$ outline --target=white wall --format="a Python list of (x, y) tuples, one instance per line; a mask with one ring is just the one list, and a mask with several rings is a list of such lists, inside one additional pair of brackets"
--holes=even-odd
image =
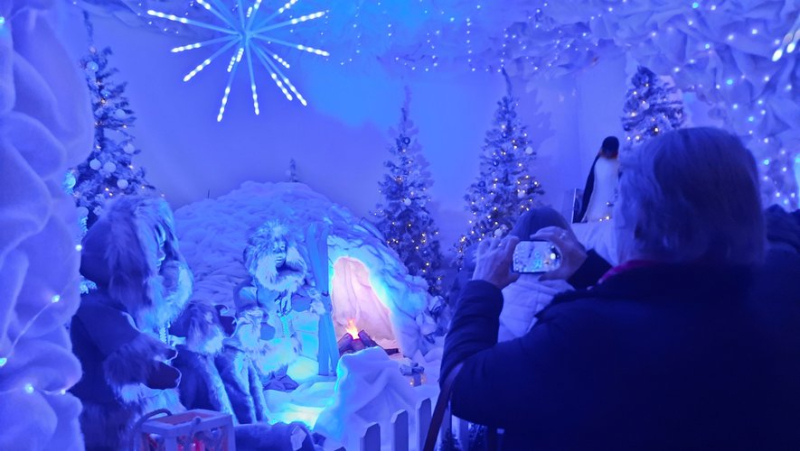
[[(420, 129), (420, 138), (436, 182), (432, 190), (445, 248), (466, 228), (467, 214), (462, 210), (464, 190), (477, 174), (477, 160), (485, 131), (490, 127), (495, 106), (505, 87), (499, 74), (461, 72), (421, 75), (410, 80), (347, 71), (303, 55), (302, 67), (289, 71), (294, 82), (309, 101), (309, 107), (285, 101), (268, 79), (258, 84), (262, 115), (253, 115), (248, 83), (240, 76), (236, 79), (223, 123), (215, 121), (227, 74), (223, 62), (215, 63), (188, 84), (180, 80), (206, 54), (187, 52), (171, 55), (169, 48), (186, 44), (186, 39), (128, 27), (112, 19), (94, 18), (96, 46), (111, 46), (115, 53), (110, 64), (120, 69), (118, 80), (128, 80), (127, 94), (138, 117), (135, 131), (142, 153), (133, 162), (147, 168), (149, 177), (175, 208), (202, 198), (223, 195), (247, 180), (283, 181), (290, 157), (296, 159), (301, 179), (315, 189), (363, 216), (378, 202), (377, 181), (381, 178), (388, 140), (386, 131), (397, 122), (406, 82), (413, 88), (412, 117)], [(535, 93), (525, 93), (521, 85), (520, 116), (530, 125), (530, 137), (539, 144), (539, 156), (535, 172), (547, 192), (545, 200), (561, 210), (566, 190), (583, 186), (587, 172), (602, 139), (609, 134), (621, 134), (619, 119), (626, 85), (624, 57), (603, 61), (583, 72), (555, 81), (542, 81)], [(86, 37), (79, 11), (72, 7), (61, 23), (76, 60), (86, 53)]]

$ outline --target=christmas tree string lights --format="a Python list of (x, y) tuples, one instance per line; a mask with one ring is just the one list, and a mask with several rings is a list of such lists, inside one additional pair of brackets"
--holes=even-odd
[(622, 126), (626, 133), (625, 149), (630, 149), (643, 143), (648, 139), (682, 126), (684, 121), (683, 103), (680, 99), (680, 91), (673, 86), (666, 83), (648, 68), (640, 66), (632, 79), (633, 87), (628, 91), (622, 118)]
[(438, 238), (439, 231), (428, 209), (430, 197), (427, 192), (431, 185), (430, 175), (426, 169), (428, 164), (421, 151), (421, 146), (416, 138), (418, 131), (409, 117), (410, 92), (407, 87), (404, 106), (401, 110), (401, 119), (397, 129), (392, 131), (395, 143), (388, 148), (392, 158), (384, 163), (389, 170), (380, 184), (379, 191), (384, 195), (384, 202), (377, 205), (374, 214), (377, 228), (383, 235), (388, 246), (396, 251), (412, 276), (419, 276), (426, 280), (431, 294), (436, 295), (441, 293), (442, 272), (441, 268), (443, 259)]
[[(94, 140), (92, 152), (85, 161), (68, 172), (63, 183), (64, 190), (75, 198), (82, 224), (83, 232), (94, 224), (103, 211), (105, 203), (119, 195), (148, 194), (155, 188), (147, 181), (144, 169), (133, 164), (132, 158), (142, 152), (135, 145), (131, 129), (135, 123), (136, 118), (125, 95), (126, 83), (118, 83), (112, 80), (118, 69), (109, 67), (109, 57), (113, 54), (109, 48), (98, 50), (94, 45), (90, 45), (89, 54), (80, 61), (85, 74), (94, 113)], [(93, 41), (93, 28), (87, 14), (83, 14), (90, 43)]]
[(512, 228), (518, 217), (533, 206), (536, 198), (544, 193), (542, 187), (530, 174), (536, 154), (528, 139), (527, 128), (518, 117), (516, 111), (518, 99), (514, 96), (509, 76), (502, 70), (507, 86), (506, 95), (499, 101), (494, 121), (494, 127), (487, 132), (480, 160), (480, 172), (476, 181), (470, 185), (468, 193), (463, 197), (467, 203), (466, 208), (473, 216), (469, 221), (469, 232), (459, 238), (455, 245), (456, 253), (456, 266), (461, 269), (464, 262), (464, 254), (467, 247), (486, 238), (505, 233)]
[(207, 67), (217, 58), (229, 50), (234, 50), (227, 67), (229, 75), (217, 117), (218, 122), (222, 120), (229, 98), (232, 85), (240, 63), (245, 59), (249, 76), (254, 111), (256, 115), (260, 115), (254, 61), (261, 64), (289, 102), (295, 98), (304, 106), (308, 104), (278, 65), (287, 69), (291, 66), (272, 48), (276, 46), (286, 47), (326, 57), (330, 54), (323, 50), (275, 38), (269, 32), (278, 29), (307, 22), (323, 17), (327, 12), (322, 11), (280, 21), (274, 21), (294, 6), (299, 0), (290, 0), (271, 14), (263, 18), (258, 18), (258, 13), (261, 9), (262, 0), (255, 0), (252, 5), (245, 9), (242, 0), (236, 0), (236, 15), (217, 1), (195, 0), (215, 17), (222, 26), (152, 10), (147, 11), (148, 15), (220, 33), (224, 36), (175, 48), (170, 51), (177, 53), (213, 46), (222, 45), (213, 54), (205, 59), (184, 77), (183, 81), (188, 82)]

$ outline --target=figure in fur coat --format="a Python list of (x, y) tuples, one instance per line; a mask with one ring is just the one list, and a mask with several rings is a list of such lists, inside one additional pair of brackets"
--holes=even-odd
[(176, 352), (158, 338), (160, 333), (184, 308), (191, 292), (191, 274), (179, 250), (171, 209), (162, 199), (127, 196), (114, 201), (84, 238), (81, 259), (81, 274), (97, 284), (97, 289), (82, 297), (81, 306), (72, 321), (70, 329), (74, 352), (82, 363), (83, 377), (71, 390), (82, 402), (84, 407), (80, 419), (87, 450), (116, 450), (130, 446), (133, 426), (143, 414), (161, 408), (177, 411), (182, 410), (175, 388), (180, 380), (180, 372), (168, 363)]
[(265, 399), (260, 374), (250, 354), (255, 352), (259, 345), (264, 312), (254, 303), (243, 306), (237, 306), (236, 326), (232, 337), (224, 339), (222, 351), (215, 357), (215, 363), (224, 385), (225, 390), (231, 402), (236, 418), (240, 424), (249, 424), (268, 421), (268, 410)]
[[(206, 409), (232, 414), (234, 421), (234, 431), (237, 449), (242, 450), (258, 450), (262, 449), (294, 451), (300, 449), (309, 451), (314, 449), (310, 432), (300, 423), (285, 424), (281, 423), (272, 425), (265, 423), (240, 424), (221, 376), (215, 365), (215, 359), (222, 353), (224, 340), (234, 331), (232, 318), (221, 315), (219, 311), (212, 306), (192, 301), (170, 330), (174, 335), (185, 338), (185, 344), (177, 346), (178, 354), (172, 364), (181, 371), (182, 377), (179, 389), (182, 403), (187, 409)], [(242, 391), (238, 387), (235, 396)], [(247, 402), (238, 404), (251, 404)]]
[[(287, 232), (284, 226), (271, 220), (260, 227), (250, 238), (244, 253), (244, 263), (252, 279), (239, 286), (235, 298), (237, 304), (256, 303), (265, 313), (266, 326), (262, 330), (262, 338), (269, 341), (268, 346), (274, 350), (282, 349), (282, 364), (277, 368), (262, 368), (269, 380), (267, 387), (292, 390), (298, 385), (286, 375), (286, 368), (301, 351), (301, 345), (293, 326), (293, 318), (300, 312), (312, 311), (318, 313), (324, 312), (324, 308), (320, 300), (320, 295), (314, 286), (313, 277), (293, 238)], [(292, 349), (291, 356), (286, 356), (286, 348), (289, 343)]]

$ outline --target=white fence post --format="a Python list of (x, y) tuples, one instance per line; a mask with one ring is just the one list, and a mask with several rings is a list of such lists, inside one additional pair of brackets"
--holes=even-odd
[(368, 428), (367, 429), (364, 435), (361, 439), (360, 448), (361, 451), (381, 451), (381, 441), (380, 428), (379, 424), (375, 423)]
[(418, 431), (419, 435), (418, 440), (418, 451), (423, 451), (431, 421), (431, 398), (423, 400), (418, 409)]
[(394, 435), (393, 440), (393, 446), (392, 451), (409, 451), (410, 432), (409, 429), (409, 415), (407, 411), (398, 411), (392, 421), (393, 425), (393, 431)]

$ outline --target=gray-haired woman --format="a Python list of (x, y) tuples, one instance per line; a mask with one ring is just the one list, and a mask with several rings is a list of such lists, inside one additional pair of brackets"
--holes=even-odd
[(538, 315), (538, 322), (525, 337), (497, 344), (498, 317), (504, 301), (500, 290), (516, 278), (509, 270), (516, 239), (490, 240), (480, 245), (473, 279), (463, 291), (446, 341), (442, 367), (442, 380), (453, 380), (452, 412), (460, 418), (505, 430), (503, 444), (509, 449), (797, 449), (800, 444), (800, 378), (797, 352), (774, 352), (776, 332), (763, 319), (763, 304), (751, 294), (764, 253), (764, 227), (755, 160), (735, 136), (710, 127), (673, 131), (650, 141), (621, 162), (620, 199), (615, 218), (621, 265), (609, 271), (595, 288), (560, 295)]

